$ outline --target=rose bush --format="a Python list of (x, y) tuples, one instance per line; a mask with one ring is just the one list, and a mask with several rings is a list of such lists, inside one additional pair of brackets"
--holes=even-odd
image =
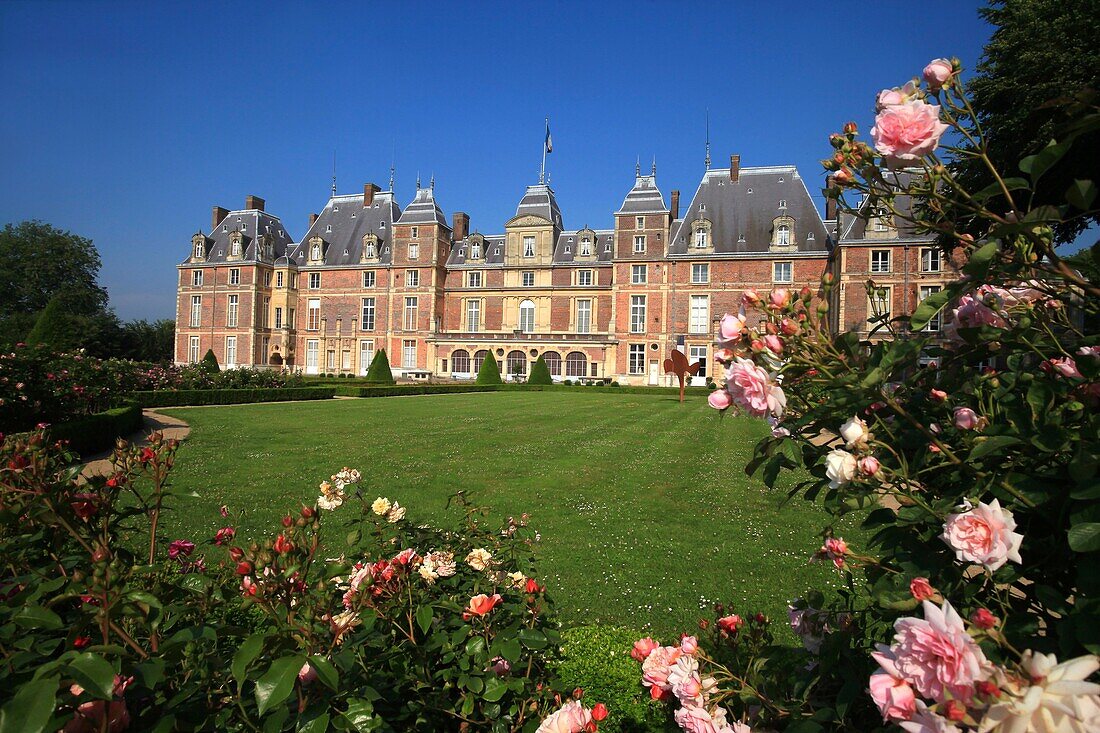
[[(168, 484), (177, 445), (154, 434), (147, 448), (118, 445), (109, 475), (82, 479), (62, 444), (50, 444), (42, 430), (3, 441), (0, 457), (0, 731), (245, 730), (347, 731), (404, 730), (592, 731), (608, 712), (603, 705), (588, 706), (553, 692), (551, 671), (561, 640), (550, 595), (537, 579), (533, 559), (534, 532), (526, 516), (490, 528), (481, 511), (456, 494), (461, 520), (453, 529), (436, 529), (409, 521), (406, 507), (368, 491), (361, 473), (345, 467), (320, 484), (320, 496), (285, 514), (267, 537), (245, 541), (232, 525), (229, 507), (220, 510), (227, 523), (209, 538), (163, 537), (161, 518), (172, 497)], [(354, 531), (332, 536), (330, 513), (358, 512)]]
[[(873, 315), (871, 337), (833, 330), (828, 315), (840, 299), (832, 273), (825, 275), (819, 292), (778, 290), (765, 297), (746, 291), (739, 315), (724, 317), (717, 337), (727, 381), (711, 406), (770, 420), (773, 434), (759, 443), (747, 471), (774, 487), (782, 472), (795, 472), (789, 496), (816, 502), (833, 517), (860, 511), (870, 540), (856, 548), (826, 529), (818, 560), (831, 562), (846, 586), (829, 599), (814, 591), (791, 605), (790, 625), (805, 645), (800, 652), (769, 645), (728, 663), (715, 659), (729, 640), (709, 638), (693, 652), (643, 641), (635, 647), (644, 686), (682, 706), (675, 718), (684, 730), (728, 730), (727, 715), (759, 729), (792, 731), (902, 729), (916, 733), (1049, 731), (1063, 733), (1100, 730), (1100, 563), (1100, 347), (1100, 335), (1084, 330), (1100, 310), (1100, 288), (1063, 262), (1053, 244), (1053, 226), (1097, 213), (1095, 181), (1075, 181), (1060, 207), (1029, 208), (1030, 193), (1045, 171), (1072, 150), (1076, 134), (1100, 127), (1098, 108), (1081, 105), (1063, 140), (1020, 162), (1020, 174), (993, 170), (996, 183), (983, 191), (967, 191), (953, 179), (952, 156), (985, 157), (983, 133), (962, 88), (958, 62), (936, 58), (913, 82), (879, 93), (871, 146), (860, 140), (854, 122), (829, 138), (835, 153), (823, 163), (832, 174), (828, 195), (848, 217), (886, 216), (937, 236), (944, 255), (961, 264), (963, 277), (906, 313)], [(718, 628), (731, 635), (745, 633), (738, 621), (718, 620)], [(941, 334), (925, 327), (943, 310), (947, 322)], [(953, 221), (944, 212), (966, 212), (966, 222)]]

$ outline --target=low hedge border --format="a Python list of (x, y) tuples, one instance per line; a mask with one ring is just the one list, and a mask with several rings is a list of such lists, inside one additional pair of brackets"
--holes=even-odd
[(370, 398), (375, 397), (384, 397), (412, 395), (487, 392), (499, 391), (499, 385), (451, 384), (415, 384), (413, 385), (381, 386), (366, 386), (344, 385), (335, 387), (336, 393), (341, 396)]
[(69, 421), (52, 425), (48, 429), (49, 437), (54, 440), (67, 440), (74, 451), (80, 454), (96, 453), (113, 448), (118, 437), (127, 436), (140, 430), (143, 426), (142, 409), (139, 404), (132, 404), (89, 415)]
[[(562, 391), (586, 393), (591, 392), (603, 392), (627, 394), (679, 394), (679, 387), (598, 385), (586, 386), (577, 384), (571, 385), (556, 384), (551, 385), (504, 384), (497, 387), (503, 391)], [(684, 395), (709, 395), (711, 390), (706, 387), (687, 387)]]
[(132, 398), (143, 407), (150, 408), (184, 406), (221, 405), (272, 402), (329, 399), (335, 396), (337, 386), (322, 386), (320, 387), (300, 387), (236, 389), (184, 390), (143, 391), (132, 393)]

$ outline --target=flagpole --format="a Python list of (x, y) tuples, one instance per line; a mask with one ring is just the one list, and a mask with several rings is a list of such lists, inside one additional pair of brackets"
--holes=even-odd
[(545, 167), (547, 150), (546, 149), (546, 133), (548, 133), (548, 117), (545, 118), (546, 128), (544, 138), (542, 156), (542, 163), (540, 171), (540, 185), (544, 184), (545, 180)]

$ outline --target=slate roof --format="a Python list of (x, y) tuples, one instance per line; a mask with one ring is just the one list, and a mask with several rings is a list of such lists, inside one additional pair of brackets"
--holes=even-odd
[[(566, 264), (589, 265), (596, 263), (611, 263), (614, 255), (614, 230), (579, 230), (575, 231), (563, 231), (558, 236), (553, 257), (553, 264)], [(593, 256), (578, 259), (578, 250), (581, 232), (587, 232), (593, 235)]]
[[(235, 262), (254, 262), (259, 259), (256, 238), (269, 233), (273, 238), (274, 256), (277, 259), (285, 256), (290, 248), (294, 246), (293, 240), (282, 224), (279, 218), (271, 214), (254, 209), (231, 211), (210, 234), (199, 233), (206, 237), (208, 245), (204, 263), (227, 263), (230, 249), (230, 233), (239, 230), (243, 235), (242, 258), (231, 260)], [(180, 264), (190, 264), (192, 260), (190, 255)]]
[(414, 199), (401, 214), (398, 223), (403, 224), (439, 224), (450, 230), (443, 213), (434, 199), (434, 189), (430, 187), (418, 189)]
[(827, 255), (832, 244), (820, 215), (794, 165), (769, 167), (741, 167), (737, 182), (730, 180), (729, 169), (711, 169), (706, 172), (682, 218), (674, 222), (668, 250), (669, 255), (690, 255), (691, 223), (700, 218), (711, 221), (711, 238), (714, 254), (738, 254), (769, 253), (775, 217), (786, 215), (794, 218), (794, 253)]
[(516, 215), (536, 215), (551, 221), (559, 230), (564, 228), (561, 213), (553, 191), (548, 185), (542, 184), (528, 186), (525, 193), (517, 207)]
[[(504, 261), (504, 254), (505, 234), (483, 235), (475, 232), (465, 238), (453, 244), (448, 260), (447, 265), (474, 267), (479, 266), (502, 266)], [(468, 258), (470, 245), (474, 237), (483, 238), (482, 255), (480, 259), (472, 260)]]
[(636, 175), (636, 179), (633, 187), (626, 197), (622, 205), (616, 214), (666, 213), (669, 211), (664, 202), (663, 195), (657, 187), (655, 180), (655, 175)]
[(392, 260), (392, 224), (403, 214), (396, 203), (392, 191), (374, 193), (372, 206), (364, 208), (364, 193), (332, 196), (317, 219), (299, 243), (290, 253), (291, 260), (300, 267), (308, 267), (308, 244), (311, 237), (320, 236), (326, 244), (324, 266), (360, 266), (364, 235), (372, 232), (379, 237), (377, 264), (389, 264)]
[[(860, 205), (860, 212), (867, 214), (868, 218), (840, 212), (840, 241), (845, 244), (853, 242), (873, 241), (879, 243), (895, 241), (909, 241), (930, 242), (937, 238), (935, 234), (917, 232), (912, 222), (894, 217), (898, 235), (897, 239), (867, 238), (866, 233), (870, 212), (870, 201), (866, 199)], [(913, 176), (909, 172), (883, 170), (883, 176), (889, 183), (894, 184), (900, 189), (907, 188)], [(913, 196), (895, 196), (894, 205), (899, 211), (906, 212), (910, 210), (914, 202)]]

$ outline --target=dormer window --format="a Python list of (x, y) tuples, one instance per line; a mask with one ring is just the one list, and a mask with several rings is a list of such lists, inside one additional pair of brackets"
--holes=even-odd
[(777, 227), (776, 234), (776, 246), (790, 246), (790, 228), (787, 224), (782, 224)]
[(470, 246), (470, 255), (469, 255), (471, 259), (481, 259), (481, 247), (480, 243), (476, 242), (472, 242)]
[(195, 235), (192, 240), (193, 242), (193, 259), (200, 260), (205, 259), (206, 239), (201, 233)]
[(585, 237), (580, 240), (579, 256), (591, 256), (592, 252), (592, 243), (590, 237)]
[(311, 246), (310, 259), (313, 260), (321, 260), (321, 244), (314, 244)]
[(371, 243), (367, 243), (365, 250), (365, 257), (372, 258), (376, 257), (376, 248), (373, 242), (369, 242)]
[(691, 228), (692, 232), (691, 237), (693, 248), (698, 249), (705, 249), (712, 246), (711, 236), (711, 222), (705, 219), (698, 219), (692, 223)]
[(700, 229), (695, 232), (695, 248), (707, 248), (708, 234), (704, 229)]
[(243, 234), (239, 231), (235, 231), (230, 234), (230, 243), (229, 256), (232, 258), (237, 258), (241, 257), (243, 246)]
[(380, 221), (379, 223), (379, 227), (380, 229), (384, 229), (386, 226), (386, 222), (384, 221)]
[(786, 200), (780, 200), (779, 203), (778, 208), (781, 209), (785, 209), (787, 208), (787, 204)]
[(326, 233), (331, 233), (332, 229), (332, 228), (331, 224), (327, 225), (326, 226)]

